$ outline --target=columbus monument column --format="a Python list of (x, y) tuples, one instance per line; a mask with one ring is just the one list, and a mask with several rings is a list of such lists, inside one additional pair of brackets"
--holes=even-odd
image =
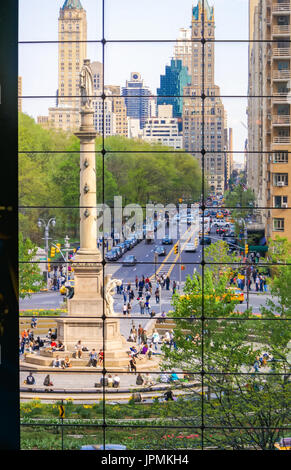
[(109, 276), (105, 276), (103, 285), (103, 266), (101, 253), (97, 247), (97, 229), (95, 143), (96, 133), (93, 123), (94, 110), (92, 105), (93, 89), (93, 80), (90, 65), (90, 60), (86, 59), (80, 73), (81, 108), (80, 112), (81, 118), (80, 130), (74, 134), (80, 139), (80, 248), (73, 263), (75, 284), (73, 298), (68, 301), (68, 312), (67, 316), (57, 320), (58, 328), (58, 338), (63, 341), (67, 350), (72, 350), (79, 339), (86, 348), (103, 349), (103, 335), (104, 337), (105, 362), (109, 365), (114, 356), (119, 357), (121, 363), (126, 357), (126, 364), (129, 360), (124, 351), (125, 340), (120, 333), (119, 320), (114, 316), (112, 295), (114, 291), (111, 286), (117, 286), (118, 280), (111, 280)]

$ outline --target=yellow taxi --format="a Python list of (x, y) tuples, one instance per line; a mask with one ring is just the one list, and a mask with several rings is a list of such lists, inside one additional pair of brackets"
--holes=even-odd
[(67, 291), (66, 286), (69, 287), (70, 287), (74, 288), (75, 284), (75, 280), (69, 280), (69, 281), (62, 285), (59, 291), (62, 295), (65, 295)]
[(219, 219), (220, 219), (224, 218), (224, 214), (221, 212), (217, 212), (216, 214), (216, 218)]
[(291, 438), (286, 437), (288, 438), (283, 438), (278, 442), (274, 444), (275, 449), (280, 450), (291, 450)]
[(238, 301), (241, 303), (243, 303), (244, 299), (244, 295), (243, 290), (242, 292), (239, 288), (233, 287), (228, 287), (227, 289), (227, 293), (224, 297), (228, 294), (230, 294), (230, 300), (233, 301)]
[[(227, 296), (230, 301), (236, 301), (242, 303), (243, 303), (244, 299), (244, 294), (239, 288), (233, 287), (228, 287), (227, 289), (227, 293), (223, 294), (221, 297), (219, 296), (215, 296), (215, 303), (216, 302), (220, 302), (222, 297), (224, 300)], [(202, 296), (197, 294), (185, 294), (180, 296), (181, 299), (185, 299), (189, 300), (194, 297), (195, 298), (201, 297), (202, 299)], [(204, 298), (208, 300), (214, 298), (214, 296), (206, 294), (205, 296), (204, 294)]]

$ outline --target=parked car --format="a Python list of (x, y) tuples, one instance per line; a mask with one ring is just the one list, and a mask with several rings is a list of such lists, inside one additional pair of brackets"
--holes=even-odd
[(119, 243), (119, 244), (115, 246), (115, 248), (120, 249), (123, 255), (128, 249), (125, 243)]
[(136, 264), (137, 262), (137, 260), (135, 256), (133, 255), (127, 255), (124, 259), (122, 265), (125, 266), (131, 266)]
[(120, 251), (114, 247), (114, 248), (106, 253), (105, 258), (109, 261), (114, 261), (118, 259), (119, 259), (120, 255)]
[(124, 243), (127, 249), (127, 251), (131, 249), (133, 246), (132, 242), (130, 241), (132, 240), (125, 240)]

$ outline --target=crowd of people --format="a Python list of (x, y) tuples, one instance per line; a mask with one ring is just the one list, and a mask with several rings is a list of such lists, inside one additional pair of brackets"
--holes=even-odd
[[(170, 290), (171, 281), (169, 276), (163, 274), (160, 276), (156, 275), (155, 281), (151, 281), (149, 277), (142, 276), (140, 279), (136, 276), (135, 283), (135, 291), (130, 281), (126, 285), (117, 286), (117, 294), (123, 295), (123, 312), (124, 316), (130, 316), (134, 299), (137, 300), (140, 310), (140, 315), (148, 314), (154, 317), (155, 313), (152, 308), (151, 300), (154, 296), (156, 305), (160, 304), (161, 289)], [(173, 295), (176, 291), (177, 285), (176, 281), (172, 281), (172, 287)]]
[[(246, 281), (245, 272), (241, 272), (233, 275), (230, 280), (230, 285), (236, 285), (239, 289), (244, 290), (247, 286), (249, 291), (253, 291), (252, 287), (254, 286), (254, 290), (257, 292), (267, 292), (268, 288), (267, 287), (267, 278), (265, 274), (259, 272), (254, 266), (249, 266), (250, 272)], [(247, 285), (248, 282), (248, 287)]]

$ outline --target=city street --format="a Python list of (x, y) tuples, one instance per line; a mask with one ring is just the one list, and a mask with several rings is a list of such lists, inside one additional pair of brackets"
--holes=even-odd
[[(176, 280), (178, 287), (181, 279), (181, 293), (185, 280), (188, 275), (192, 276), (195, 270), (201, 273), (202, 245), (198, 245), (196, 252), (185, 252), (184, 246), (187, 239), (192, 234), (190, 230), (186, 238), (182, 240), (181, 244), (182, 250), (180, 263), (180, 255), (174, 253), (174, 246), (177, 240), (173, 238), (173, 244), (169, 245), (162, 245), (162, 240), (152, 240), (151, 244), (146, 244), (145, 239), (123, 255), (118, 261), (112, 262), (107, 262), (105, 269), (105, 274), (112, 274), (112, 278), (117, 278), (122, 280), (125, 288), (129, 282), (134, 287), (135, 297), (132, 306), (132, 315), (139, 315), (140, 309), (136, 299), (137, 295), (135, 288), (135, 280), (136, 276), (140, 279), (142, 276), (149, 277), (153, 283), (154, 279), (154, 274), (161, 275), (162, 273), (169, 276), (171, 281), (170, 290), (161, 289), (161, 304), (156, 304), (154, 293), (154, 282), (153, 285), (153, 291), (150, 303), (153, 310), (157, 313), (164, 311), (167, 312), (171, 309), (172, 287), (172, 281)], [(63, 301), (63, 296), (58, 292), (42, 292), (20, 300), (20, 310), (39, 308), (42, 309), (52, 309), (59, 308)], [(267, 300), (271, 296), (267, 293), (254, 292), (252, 289), (249, 293), (249, 305), (253, 310), (254, 313), (258, 314), (261, 306), (265, 305)], [(116, 313), (122, 315), (123, 300), (123, 296), (115, 294), (115, 299), (114, 308)], [(128, 253), (135, 256), (137, 260), (137, 264), (133, 266), (122, 266), (123, 260)], [(164, 246), (166, 250), (166, 256), (158, 256), (155, 265), (154, 248), (159, 245)], [(244, 302), (236, 307), (238, 311), (243, 312), (247, 307), (247, 293), (245, 288)], [(213, 228), (211, 234), (213, 241), (217, 241), (217, 236)], [(180, 266), (184, 267), (183, 271)]]

